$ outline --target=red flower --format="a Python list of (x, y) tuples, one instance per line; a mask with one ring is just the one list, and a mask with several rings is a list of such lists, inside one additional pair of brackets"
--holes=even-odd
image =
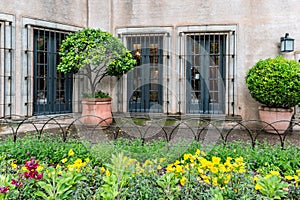
[(0, 193), (4, 194), (9, 191), (9, 187), (7, 186), (5, 187), (0, 187)]
[(30, 172), (24, 172), (24, 177), (27, 179), (33, 178), (34, 179), (39, 180), (43, 177), (43, 173), (39, 174), (38, 173), (37, 169), (39, 165), (39, 163), (35, 161), (35, 159), (36, 158), (32, 157), (31, 156), (30, 161), (26, 161), (25, 163), (26, 169)]
[(19, 187), (19, 188), (23, 186), (23, 183), (18, 180), (18, 181), (14, 179), (12, 179), (11, 183), (17, 187)]
[(25, 167), (26, 165), (27, 170), (32, 171), (32, 170), (36, 170), (39, 165), (38, 162), (35, 162), (35, 158), (33, 156), (32, 158), (31, 156), (30, 161), (26, 161), (25, 163)]

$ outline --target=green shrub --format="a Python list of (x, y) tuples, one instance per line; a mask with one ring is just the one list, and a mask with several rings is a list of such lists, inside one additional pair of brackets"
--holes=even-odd
[(251, 95), (254, 99), (268, 107), (279, 108), (290, 108), (300, 103), (300, 64), (293, 60), (289, 60), (280, 56), (274, 58), (270, 58), (263, 60), (258, 61), (253, 67), (248, 70), (246, 77), (246, 83), (248, 88)]
[(29, 160), (31, 157), (35, 157), (37, 160), (41, 160), (50, 164), (54, 164), (59, 163), (65, 157), (67, 152), (71, 149), (75, 152), (77, 157), (83, 159), (87, 157), (92, 157), (86, 145), (89, 145), (81, 141), (73, 140), (69, 140), (68, 142), (64, 142), (59, 138), (53, 138), (52, 136), (46, 137), (46, 136), (40, 139), (34, 136), (26, 136), (23, 138), (17, 139), (15, 143), (11, 137), (5, 140), (0, 142), (0, 154), (4, 153), (12, 159), (16, 159), (17, 163), (24, 163), (25, 160)]

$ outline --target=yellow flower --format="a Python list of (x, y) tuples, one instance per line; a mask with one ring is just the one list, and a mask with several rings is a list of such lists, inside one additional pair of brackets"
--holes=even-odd
[(202, 178), (204, 182), (209, 184), (210, 182), (210, 177), (205, 175), (201, 175), (201, 179)]
[(259, 190), (263, 189), (263, 187), (257, 183), (255, 186), (255, 190)]
[(106, 171), (104, 167), (100, 167), (102, 168), (100, 169), (103, 174), (105, 171)]
[(22, 168), (23, 171), (27, 171), (27, 169), (24, 165)]
[(166, 171), (169, 172), (173, 172), (174, 171), (173, 164), (169, 164), (166, 168)]
[(230, 174), (226, 174), (226, 179), (224, 181), (225, 184), (228, 184), (231, 178), (231, 175)]
[(75, 160), (74, 164), (77, 166), (81, 166), (82, 160), (79, 158)]
[(198, 156), (200, 155), (201, 151), (198, 149), (197, 148), (195, 155)]
[(189, 158), (189, 154), (184, 154), (184, 160), (188, 160)]
[(184, 173), (183, 167), (180, 165), (176, 165), (176, 169), (175, 169), (177, 173)]
[(239, 173), (243, 173), (247, 171), (243, 168), (245, 167), (241, 167), (238, 171)]
[(221, 158), (214, 156), (212, 158), (212, 163), (215, 164), (219, 164), (221, 160)]
[(211, 170), (211, 172), (216, 173), (218, 173), (218, 169), (216, 167), (212, 167)]
[(66, 158), (65, 158), (61, 160), (62, 163), (66, 163), (68, 159)]
[(273, 175), (269, 174), (268, 174), (264, 177), (267, 179), (271, 177)]
[(75, 167), (74, 165), (68, 165), (67, 167), (69, 171), (73, 171)]
[(18, 168), (17, 167), (17, 165), (14, 160), (12, 163), (11, 161), (11, 167), (14, 169)]
[(232, 159), (232, 157), (227, 157), (226, 162), (229, 162), (230, 163)]
[(152, 165), (152, 161), (151, 161), (147, 159), (144, 164), (144, 166), (147, 166)]
[(111, 175), (109, 171), (110, 170), (106, 170), (105, 174), (107, 174), (105, 175), (109, 177)]
[(253, 180), (256, 181), (260, 178), (258, 176), (254, 176)]
[(89, 158), (85, 158), (85, 162), (88, 163), (90, 162), (90, 159)]
[(186, 182), (186, 178), (184, 177), (183, 176), (180, 180), (180, 184), (183, 186), (184, 186)]
[(270, 171), (269, 173), (272, 175), (280, 176), (279, 172), (277, 171)]
[(299, 177), (296, 175), (294, 175), (294, 179), (297, 183), (299, 181)]
[(210, 169), (212, 168), (214, 164), (212, 162), (208, 161), (206, 163), (206, 167)]
[(204, 174), (204, 170), (200, 167), (198, 167), (198, 173), (200, 174)]
[(194, 164), (188, 165), (190, 164), (187, 164), (183, 167), (188, 171), (190, 170), (190, 166), (192, 168), (194, 167), (192, 165)]
[(167, 158), (160, 158), (159, 161), (159, 163), (163, 163), (166, 159)]
[(68, 155), (69, 157), (74, 156), (74, 153), (72, 149), (70, 149), (68, 153)]
[(208, 161), (204, 158), (200, 158), (200, 160), (199, 160), (201, 165), (204, 167), (206, 167), (207, 166), (209, 161)]
[(290, 175), (284, 177), (286, 178), (286, 179), (290, 181), (291, 180), (293, 179), (293, 176), (288, 176)]
[(219, 167), (219, 171), (222, 172), (226, 172), (226, 167), (222, 164), (220, 164)]
[(137, 162), (136, 159), (132, 159), (130, 158), (127, 163), (127, 166), (134, 164)]
[(217, 177), (213, 177), (212, 180), (212, 182), (214, 186), (218, 186), (218, 178)]
[(44, 169), (44, 167), (40, 165), (37, 167), (37, 171), (40, 172)]
[(235, 162), (239, 163), (243, 163), (243, 157), (239, 157), (235, 159)]

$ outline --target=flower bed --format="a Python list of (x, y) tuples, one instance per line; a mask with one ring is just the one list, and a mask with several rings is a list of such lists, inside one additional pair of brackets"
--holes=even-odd
[[(300, 159), (294, 156), (299, 154), (299, 149), (291, 145), (284, 150), (279, 147), (262, 144), (253, 149), (250, 145), (242, 143), (233, 143), (225, 145), (217, 145), (209, 147), (201, 147), (198, 143), (189, 144), (187, 148), (182, 148), (183, 143), (177, 146), (162, 142), (147, 143), (141, 146), (139, 141), (132, 141), (124, 140), (110, 143), (111, 148), (116, 151), (102, 153), (103, 158), (110, 154), (110, 160), (96, 159), (101, 156), (101, 146), (86, 146), (89, 144), (77, 142), (61, 143), (58, 148), (65, 153), (55, 155), (56, 149), (50, 144), (43, 144), (45, 158), (40, 157), (37, 161), (34, 147), (30, 148), (16, 144), (20, 152), (26, 148), (24, 155), (18, 154), (14, 155), (10, 154), (14, 144), (3, 140), (2, 145), (6, 145), (6, 150), (0, 148), (2, 152), (1, 161), (0, 190), (0, 199), (216, 199), (300, 199)], [(47, 158), (48, 152), (55, 158), (56, 163)], [(27, 144), (35, 139), (24, 139), (23, 144)], [(183, 153), (176, 158), (176, 149)], [(142, 158), (137, 155), (147, 149)], [(166, 153), (162, 151), (166, 146), (170, 150)], [(158, 157), (160, 151), (164, 153), (165, 157)], [(36, 146), (41, 145), (36, 142)], [(88, 153), (84, 153), (86, 149)]]

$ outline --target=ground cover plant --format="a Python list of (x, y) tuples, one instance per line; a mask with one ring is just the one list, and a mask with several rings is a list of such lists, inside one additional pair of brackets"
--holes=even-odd
[(296, 157), (300, 152), (299, 148), (289, 144), (284, 150), (279, 146), (272, 146), (266, 143), (256, 145), (254, 149), (250, 144), (238, 142), (223, 144), (203, 146), (199, 143), (184, 143), (184, 141), (175, 144), (162, 141), (145, 142), (138, 140), (122, 139), (93, 145), (83, 141), (73, 140), (62, 142), (59, 138), (53, 139), (45, 137), (41, 139), (29, 136), (18, 140), (14, 143), (11, 139), (0, 141), (0, 165), (1, 169), (0, 180), (0, 199), (165, 199), (212, 199), (216, 200), (231, 199), (300, 199), (300, 159)]

